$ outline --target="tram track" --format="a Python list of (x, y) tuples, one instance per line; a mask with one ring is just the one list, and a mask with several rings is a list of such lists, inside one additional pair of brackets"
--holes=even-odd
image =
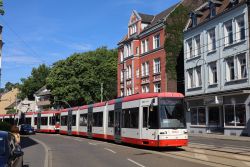
[(167, 154), (188, 158), (186, 157), (193, 159), (193, 160), (197, 160), (205, 162), (213, 163), (215, 167), (216, 166), (240, 167), (245, 167), (243, 166), (249, 167), (250, 165), (250, 160), (249, 155), (243, 155), (235, 153), (230, 152), (225, 152), (218, 150), (212, 150), (204, 148), (199, 148), (190, 146), (188, 147), (183, 147), (183, 150), (185, 151), (177, 151), (169, 152), (165, 153)]

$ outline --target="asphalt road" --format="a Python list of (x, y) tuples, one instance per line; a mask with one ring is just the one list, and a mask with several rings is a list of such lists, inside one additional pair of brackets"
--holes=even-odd
[[(206, 167), (207, 165), (197, 163), (197, 162), (182, 159), (178, 157), (169, 156), (166, 152), (171, 152), (173, 149), (155, 150), (151, 150), (139, 148), (135, 148), (132, 146), (128, 146), (111, 143), (95, 140), (85, 138), (57, 135), (39, 134), (34, 135), (29, 137), (32, 142), (38, 142), (40, 146), (34, 152), (34, 145), (30, 146), (30, 151), (28, 146), (24, 149), (25, 155), (33, 154), (28, 158), (33, 159), (45, 160), (46, 164), (48, 163), (50, 167), (114, 167), (171, 167), (177, 167), (181, 166), (190, 167)], [(41, 166), (45, 163), (38, 161), (36, 167)], [(45, 157), (41, 156), (43, 153)]]

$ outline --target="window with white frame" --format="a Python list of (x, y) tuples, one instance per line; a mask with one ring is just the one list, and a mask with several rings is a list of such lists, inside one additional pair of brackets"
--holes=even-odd
[(148, 39), (144, 40), (141, 42), (141, 52), (142, 54), (146, 52), (148, 52)]
[(130, 35), (131, 35), (137, 32), (137, 26), (138, 25), (134, 24), (130, 26)]
[(217, 63), (215, 62), (210, 63), (208, 64), (209, 68), (209, 76), (208, 74), (209, 78), (209, 85), (216, 84), (217, 82)]
[(206, 123), (206, 114), (205, 107), (195, 107), (190, 109), (191, 117), (191, 125), (205, 125)]
[(194, 82), (193, 69), (189, 69), (188, 71), (187, 69), (188, 79), (188, 84), (187, 82), (188, 88), (193, 88), (194, 86)]
[(225, 126), (245, 126), (246, 124), (246, 108), (245, 104), (236, 104), (234, 105), (224, 105), (224, 110), (225, 122)]
[(148, 93), (149, 91), (149, 85), (143, 85), (142, 88), (142, 93)]
[(121, 95), (122, 98), (124, 96), (123, 91), (122, 89), (120, 93)]
[(160, 47), (160, 34), (158, 34), (154, 36), (153, 39), (153, 49), (156, 49)]
[(161, 71), (160, 67), (161, 69), (160, 64), (160, 58), (156, 58), (158, 59), (154, 59), (154, 65), (153, 63), (154, 70), (154, 74), (160, 73)]
[(196, 75), (195, 78), (195, 86), (197, 87), (201, 87), (202, 85), (201, 71), (201, 66), (199, 66), (195, 68)]
[(122, 62), (124, 57), (123, 56), (123, 51), (120, 51), (120, 61)]
[(214, 51), (216, 48), (216, 39), (215, 32), (215, 28), (213, 28), (209, 30), (208, 31), (207, 35), (208, 33), (208, 51), (211, 52), (209, 51)]
[(131, 88), (127, 88), (127, 96), (133, 95), (132, 94), (132, 89)]
[(128, 66), (127, 67), (127, 71), (126, 69), (127, 75), (127, 79), (131, 79), (132, 77), (132, 66), (130, 65)]
[(247, 77), (247, 73), (246, 62), (246, 56), (245, 54), (241, 54), (237, 56), (238, 70), (237, 69), (238, 74), (238, 78), (241, 79), (243, 79)]
[(142, 64), (141, 68), (142, 74), (141, 72), (142, 77), (150, 75), (149, 74), (149, 62), (145, 62), (143, 63)]
[(242, 15), (240, 16), (236, 18), (235, 17), (236, 25), (236, 40), (237, 42), (243, 40), (244, 40), (246, 35), (245, 34), (245, 24), (244, 15)]
[(124, 75), (123, 77), (124, 73), (123, 75), (123, 70), (121, 70), (120, 75), (121, 75), (120, 79), (122, 79), (119, 81), (124, 82)]
[(193, 52), (192, 54), (193, 49), (192, 44), (192, 39), (188, 39), (186, 42), (187, 50), (187, 58), (192, 58), (193, 56)]
[(233, 43), (233, 31), (232, 20), (229, 20), (231, 21), (226, 21), (228, 22), (224, 23), (224, 45), (227, 46)]
[(158, 93), (161, 92), (161, 86), (160, 82), (156, 83), (154, 85), (154, 92)]
[(136, 78), (139, 78), (140, 76), (140, 74), (138, 73), (140, 73), (138, 68), (136, 71)]
[(235, 80), (235, 68), (234, 61), (234, 57), (229, 57), (231, 58), (226, 59), (226, 81), (230, 81)]
[(195, 44), (194, 42), (195, 45), (194, 50), (194, 54), (195, 56), (199, 56), (201, 53), (201, 46), (200, 39), (200, 35), (198, 35), (194, 37)]
[(145, 40), (141, 41), (141, 53), (143, 54), (145, 51)]

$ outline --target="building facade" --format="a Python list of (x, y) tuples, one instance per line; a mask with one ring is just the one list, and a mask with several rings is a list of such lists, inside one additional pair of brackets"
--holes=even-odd
[(219, 1), (211, 0), (201, 6), (196, 10), (190, 13), (190, 19), (184, 31), (184, 53), (185, 87), (186, 100), (188, 105), (187, 118), (187, 124), (188, 128), (191, 133), (222, 133), (226, 135), (243, 135), (250, 136), (250, 95), (249, 40), (249, 0), (221, 0)]
[(44, 86), (41, 88), (36, 92), (35, 92), (34, 96), (35, 100), (35, 111), (38, 112), (49, 110), (51, 109), (51, 94), (50, 90), (47, 89), (46, 86)]
[(166, 54), (164, 48), (165, 35), (164, 28), (164, 21), (167, 17), (180, 3), (175, 5), (156, 15), (151, 15), (139, 13), (134, 10), (131, 15), (128, 26), (128, 33), (118, 44), (118, 83), (117, 87), (118, 97), (124, 96), (128, 96), (134, 94), (152, 92), (161, 92), (172, 91), (176, 92), (176, 83), (171, 84), (167, 84), (166, 69), (165, 71), (166, 61)]

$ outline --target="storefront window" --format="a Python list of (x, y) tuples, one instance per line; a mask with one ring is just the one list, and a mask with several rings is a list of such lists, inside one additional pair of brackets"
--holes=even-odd
[(206, 123), (206, 115), (205, 108), (203, 107), (199, 107), (195, 108), (191, 108), (191, 125), (205, 125)]
[(197, 108), (192, 108), (191, 111), (191, 125), (197, 125)]
[(246, 112), (245, 105), (243, 104), (239, 104), (241, 105), (236, 105), (235, 107), (236, 121), (236, 126), (245, 126), (246, 124)]
[(237, 104), (235, 105), (226, 105), (224, 106), (225, 116), (225, 125), (228, 126), (245, 126), (246, 124), (246, 112), (245, 105), (243, 104)]
[(201, 107), (203, 108), (198, 108), (198, 121), (199, 125), (205, 125), (206, 123), (206, 115), (205, 108)]
[(235, 123), (234, 118), (234, 105), (226, 105), (225, 107), (224, 105), (225, 111), (225, 125), (230, 126), (234, 126)]

